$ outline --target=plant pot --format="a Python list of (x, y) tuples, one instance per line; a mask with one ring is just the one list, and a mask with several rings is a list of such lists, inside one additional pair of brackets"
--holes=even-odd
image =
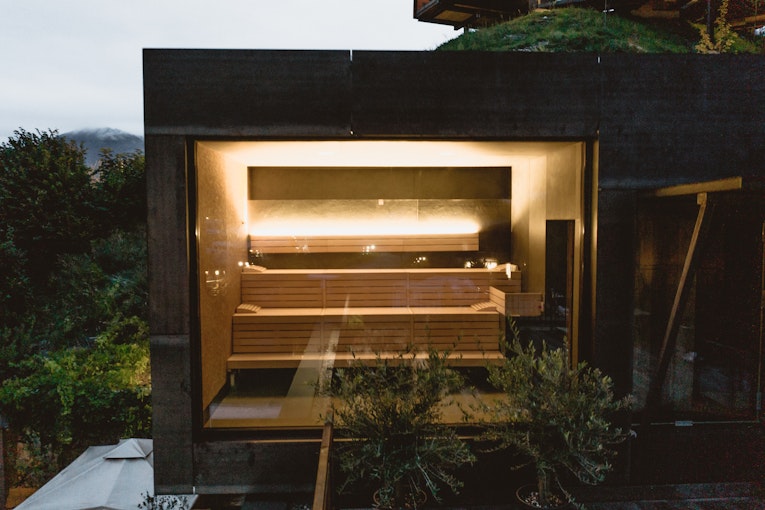
[(538, 490), (536, 486), (531, 484), (527, 485), (523, 485), (516, 490), (516, 498), (520, 504), (526, 508), (531, 508), (549, 510), (567, 510), (573, 508), (572, 503), (563, 495), (556, 494), (555, 498), (557, 501), (546, 506), (540, 506), (538, 499)]

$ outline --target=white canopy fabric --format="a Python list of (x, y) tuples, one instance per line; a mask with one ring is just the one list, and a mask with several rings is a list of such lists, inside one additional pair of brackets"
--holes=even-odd
[(16, 508), (18, 510), (137, 510), (139, 504), (144, 501), (147, 493), (153, 496), (153, 444), (151, 439), (137, 439), (122, 439), (117, 445), (95, 446), (90, 447), (73, 462)]

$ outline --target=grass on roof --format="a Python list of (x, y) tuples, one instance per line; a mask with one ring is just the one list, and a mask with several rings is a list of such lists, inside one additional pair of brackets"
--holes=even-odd
[[(539, 10), (502, 24), (466, 33), (441, 45), (437, 50), (513, 51), (552, 52), (633, 53), (692, 53), (699, 40), (699, 31), (686, 21), (676, 20), (652, 21), (625, 18), (614, 13), (604, 14), (594, 9), (569, 7), (550, 10)], [(733, 48), (733, 52), (761, 53), (759, 46), (744, 40), (739, 40)]]

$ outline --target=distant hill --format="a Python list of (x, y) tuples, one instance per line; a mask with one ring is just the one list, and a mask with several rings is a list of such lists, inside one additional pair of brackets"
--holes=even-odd
[(93, 166), (98, 162), (100, 155), (101, 149), (110, 149), (114, 154), (127, 153), (132, 153), (136, 151), (144, 151), (144, 138), (117, 129), (109, 128), (99, 128), (97, 129), (86, 129), (62, 133), (62, 136), (75, 141), (79, 144), (83, 145), (86, 151), (86, 165)]

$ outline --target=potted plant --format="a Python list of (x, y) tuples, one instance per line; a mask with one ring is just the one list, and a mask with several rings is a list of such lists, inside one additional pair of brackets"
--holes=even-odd
[(355, 361), (350, 368), (336, 370), (329, 391), (332, 401), (333, 420), (337, 431), (337, 462), (346, 479), (339, 489), (365, 482), (371, 482), (376, 508), (418, 508), (428, 496), (440, 502), (439, 490), (446, 486), (456, 494), (462, 485), (453, 472), (463, 464), (474, 462), (474, 457), (467, 444), (460, 439), (453, 428), (443, 423), (442, 414), (447, 395), (463, 386), (463, 378), (445, 364), (449, 353), (430, 351), (426, 359), (417, 359), (416, 352), (411, 350), (391, 359), (383, 359), (378, 355), (375, 363), (369, 367)]
[(598, 369), (582, 362), (571, 368), (567, 349), (551, 349), (544, 342), (539, 350), (530, 342), (524, 346), (520, 339), (517, 327), (512, 322), (508, 328), (513, 337), (507, 346), (507, 359), (500, 365), (488, 367), (489, 381), (504, 395), (490, 404), (482, 404), (489, 417), (483, 439), (493, 441), (495, 449), (512, 448), (526, 460), (513, 468), (532, 466), (536, 475), (536, 487), (532, 487), (527, 495), (518, 494), (522, 503), (539, 508), (555, 508), (573, 503), (573, 498), (563, 485), (564, 477), (573, 477), (581, 482), (594, 485), (602, 482), (612, 467), (610, 462), (615, 454), (614, 446), (627, 438), (628, 433), (612, 425), (611, 421), (616, 413), (626, 410), (630, 404), (630, 398), (615, 399), (612, 388), (612, 380)]

